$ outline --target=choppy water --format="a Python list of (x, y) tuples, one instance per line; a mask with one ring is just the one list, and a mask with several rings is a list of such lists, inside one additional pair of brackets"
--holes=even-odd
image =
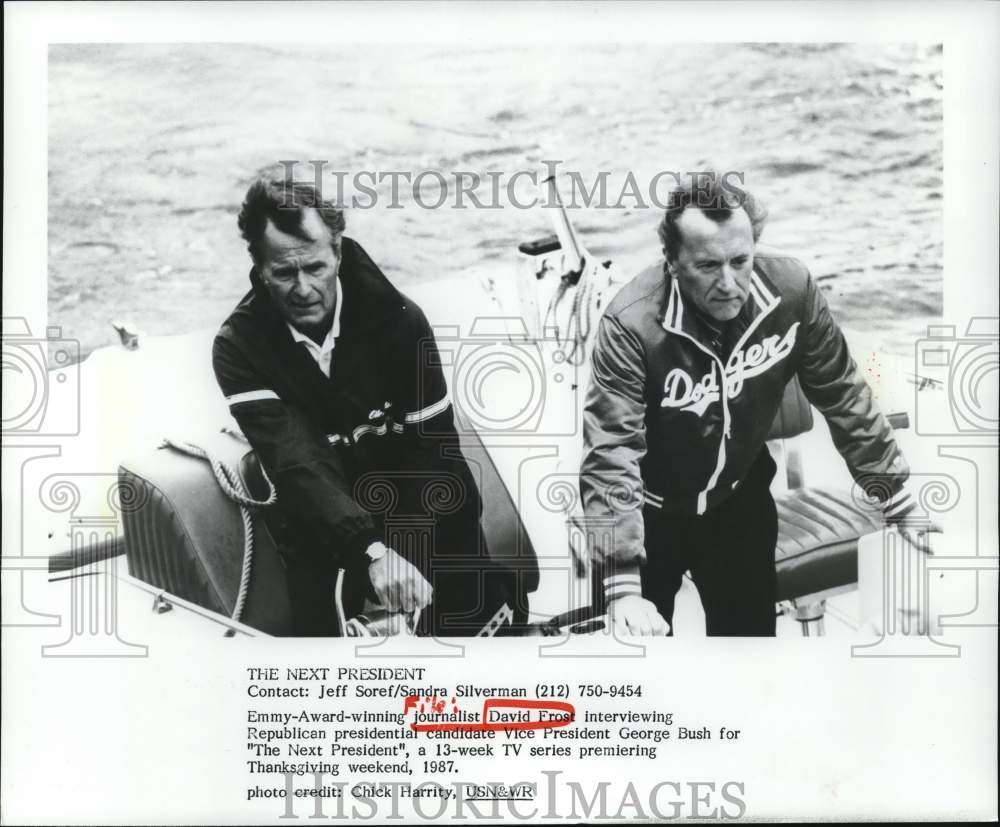
[[(334, 170), (513, 173), (545, 158), (562, 160), (590, 183), (601, 170), (610, 171), (609, 190), (616, 196), (630, 170), (641, 183), (662, 170), (687, 171), (706, 159), (720, 169), (738, 169), (772, 212), (763, 240), (801, 255), (827, 288), (839, 319), (861, 329), (882, 330), (901, 351), (942, 308), (942, 76), (940, 48), (928, 45), (633, 45), (539, 50), (534, 48), (448, 49), (202, 45), (52, 46), (49, 69), (49, 321), (80, 341), (84, 352), (116, 340), (107, 320), (122, 316), (150, 334), (177, 333), (218, 324), (246, 288), (247, 256), (234, 224), (238, 205), (253, 172), (280, 159), (325, 159)], [(403, 188), (402, 209), (352, 210), (347, 226), (398, 284), (469, 270), (482, 262), (511, 263), (517, 242), (550, 232), (543, 210), (420, 209)], [(577, 210), (573, 215), (591, 250), (635, 272), (658, 254), (656, 209)]]

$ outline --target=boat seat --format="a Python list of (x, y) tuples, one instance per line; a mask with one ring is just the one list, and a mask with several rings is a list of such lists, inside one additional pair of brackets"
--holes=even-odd
[[(169, 448), (160, 448), (124, 462), (119, 466), (119, 486), (123, 500), (135, 504), (122, 512), (129, 574), (197, 605), (226, 616), (231, 616), (236, 602), (243, 563), (244, 535), (240, 510), (221, 490), (207, 461)], [(466, 429), (461, 448), (480, 484), (483, 503), (482, 524), (491, 558), (517, 577), (513, 624), (522, 626), (528, 615), (528, 594), (538, 589), (539, 571), (536, 553), (511, 497), (490, 456), (474, 432)], [(284, 562), (278, 551), (284, 533), (279, 509), (251, 509), (255, 543), (248, 596), (240, 622), (275, 636), (293, 633)], [(253, 499), (263, 499), (267, 493), (258, 460), (245, 442), (227, 432), (199, 439), (200, 447), (238, 472)], [(363, 590), (345, 589), (345, 607), (351, 617), (350, 593), (363, 594)]]
[[(881, 512), (875, 507), (866, 507), (856, 502), (850, 491), (809, 488), (804, 485), (801, 463), (794, 447), (784, 444), (788, 490), (775, 496), (778, 515), (778, 537), (775, 554), (778, 602), (791, 602), (797, 620), (802, 622), (803, 634), (821, 633), (825, 604), (824, 595), (857, 582), (857, 550), (860, 537), (879, 530), (883, 524)], [(768, 437), (769, 441), (786, 441), (809, 431), (813, 424), (812, 410), (797, 379), (793, 377), (786, 387), (780, 407)]]
[(799, 488), (775, 497), (778, 514), (778, 540), (775, 552), (777, 580), (777, 599), (781, 601), (797, 599), (857, 583), (857, 547), (860, 536), (880, 530), (882, 523), (881, 514), (875, 509), (862, 509), (854, 502), (849, 492)]
[[(122, 492), (130, 490), (134, 506), (123, 510), (123, 525), (129, 574), (168, 593), (230, 618), (236, 603), (243, 563), (243, 524), (239, 508), (222, 492), (207, 461), (164, 447), (125, 461), (119, 466), (119, 487)], [(274, 636), (291, 633), (291, 612), (288, 599), (284, 564), (259, 510), (253, 510), (254, 546), (251, 580), (241, 622)], [(203, 447), (231, 468), (244, 468), (248, 446), (231, 436), (221, 434)]]

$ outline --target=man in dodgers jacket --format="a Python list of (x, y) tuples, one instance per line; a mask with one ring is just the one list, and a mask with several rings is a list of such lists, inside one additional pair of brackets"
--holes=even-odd
[(817, 284), (800, 262), (787, 256), (754, 254), (766, 213), (748, 192), (713, 185), (675, 190), (659, 230), (666, 260), (639, 274), (619, 292), (602, 316), (594, 347), (591, 382), (585, 404), (581, 491), (588, 524), (610, 526), (610, 543), (595, 543), (591, 554), (613, 624), (623, 634), (662, 634), (671, 632), (674, 599), (685, 571), (690, 571), (702, 600), (709, 635), (775, 635), (776, 509), (769, 488), (776, 469), (764, 442), (789, 380), (797, 375), (806, 397), (827, 419), (834, 442), (854, 477), (878, 492), (888, 521), (901, 519), (914, 505), (904, 486), (909, 471), (886, 420), (876, 409), (870, 389), (862, 379)]

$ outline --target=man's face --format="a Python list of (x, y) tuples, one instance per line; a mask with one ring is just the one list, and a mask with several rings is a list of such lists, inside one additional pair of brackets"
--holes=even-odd
[(701, 312), (718, 321), (730, 321), (738, 315), (749, 295), (749, 285), (755, 247), (750, 219), (744, 209), (734, 210), (728, 219), (720, 223), (708, 218), (702, 210), (695, 208), (685, 208), (676, 224), (681, 234), (681, 242), (676, 259), (668, 264), (685, 300), (693, 303)]
[(340, 257), (333, 247), (330, 231), (313, 208), (303, 211), (301, 229), (308, 240), (284, 233), (268, 221), (263, 237), (258, 268), (263, 283), (283, 318), (305, 334), (329, 328), (336, 303), (336, 279), (340, 264)]

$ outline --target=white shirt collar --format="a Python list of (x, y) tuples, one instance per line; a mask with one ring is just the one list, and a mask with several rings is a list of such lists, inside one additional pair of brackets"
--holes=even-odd
[(336, 299), (332, 325), (321, 345), (302, 333), (290, 323), (286, 323), (294, 341), (304, 343), (310, 354), (329, 377), (330, 356), (335, 346), (335, 341), (340, 333), (340, 320), (343, 302), (341, 285), (339, 275), (336, 279)]

